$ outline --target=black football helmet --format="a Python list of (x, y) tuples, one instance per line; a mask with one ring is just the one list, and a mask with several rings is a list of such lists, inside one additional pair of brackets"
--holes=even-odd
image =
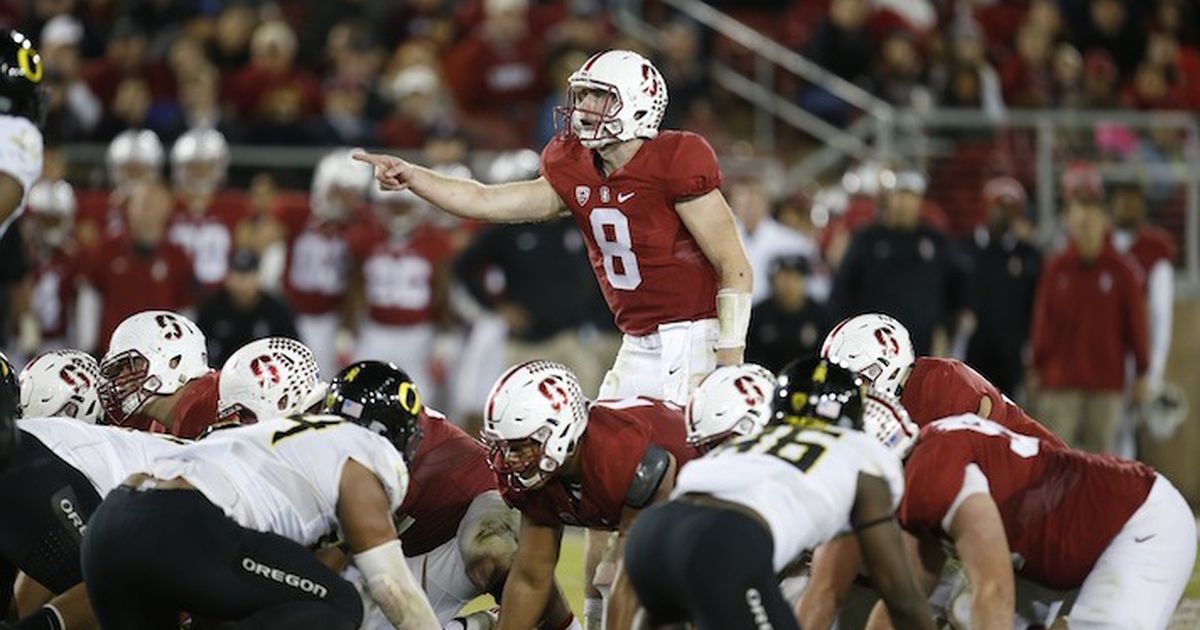
[(795, 361), (784, 368), (778, 376), (772, 407), (772, 424), (799, 424), (816, 421), (858, 430), (863, 430), (863, 412), (866, 395), (865, 382), (860, 376), (826, 359), (814, 357)]
[(337, 374), (329, 386), (324, 409), (325, 413), (337, 415), (387, 437), (401, 452), (410, 458), (420, 437), (419, 418), (422, 408), (419, 392), (409, 376), (401, 369), (389, 362), (371, 361), (359, 361), (347, 367)]
[(0, 114), (27, 118), (40, 127), (44, 116), (44, 96), (41, 84), (45, 70), (41, 56), (33, 46), (31, 41), (21, 32), (13, 29), (0, 29)]
[(19, 384), (17, 374), (4, 352), (0, 352), (0, 470), (6, 468), (15, 450), (18, 434), (16, 422), (21, 416)]

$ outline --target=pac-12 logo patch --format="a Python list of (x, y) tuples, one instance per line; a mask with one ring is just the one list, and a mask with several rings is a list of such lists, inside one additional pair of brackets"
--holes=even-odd
[(581, 185), (575, 187), (575, 195), (578, 205), (583, 206), (587, 203), (590, 198), (590, 188), (587, 186)]

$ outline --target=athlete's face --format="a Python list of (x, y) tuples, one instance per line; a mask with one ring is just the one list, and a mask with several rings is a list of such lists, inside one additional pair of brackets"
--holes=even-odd
[(619, 106), (619, 102), (614, 93), (610, 91), (591, 87), (578, 87), (572, 89), (574, 104), (581, 126), (586, 130), (594, 130), (597, 125), (601, 123), (604, 118), (613, 114)]

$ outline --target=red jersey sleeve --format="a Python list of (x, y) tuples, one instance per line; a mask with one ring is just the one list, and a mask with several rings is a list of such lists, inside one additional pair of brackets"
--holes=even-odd
[(721, 186), (723, 180), (715, 152), (709, 143), (701, 136), (688, 132), (664, 132), (674, 134), (676, 138), (674, 150), (669, 152), (669, 162), (665, 171), (664, 181), (668, 201), (674, 203), (703, 195)]
[(905, 464), (905, 492), (896, 514), (905, 529), (918, 534), (937, 535), (941, 533), (941, 522), (961, 489), (966, 467), (971, 461), (970, 454), (959, 442), (941, 437), (937, 431), (927, 428), (922, 431), (918, 444)]

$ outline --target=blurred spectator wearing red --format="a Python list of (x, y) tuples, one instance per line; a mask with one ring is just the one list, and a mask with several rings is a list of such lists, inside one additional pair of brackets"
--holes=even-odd
[(444, 59), (444, 68), (447, 81), (456, 98), (456, 103), (466, 118), (463, 122), (484, 142), (498, 146), (520, 145), (528, 138), (535, 122), (538, 106), (547, 89), (542, 71), (543, 51), (542, 38), (531, 29), (528, 0), (483, 0), (483, 21), (470, 34), (447, 53)]
[(165, 65), (150, 58), (149, 45), (146, 35), (128, 18), (118, 21), (113, 27), (108, 37), (104, 56), (87, 63), (82, 72), (82, 77), (105, 108), (111, 108), (119, 85), (123, 79), (137, 77), (145, 80), (154, 101), (171, 100), (175, 98), (174, 79)]
[(967, 248), (973, 266), (972, 293), (972, 309), (976, 315), (976, 328), (968, 343), (966, 361), (1005, 394), (1014, 398), (1023, 381), (1025, 349), (1028, 340), (1036, 288), (1042, 265), (1042, 254), (1032, 242), (1033, 230), (1025, 215), (1028, 200), (1024, 187), (1015, 179), (1005, 176), (990, 179), (983, 187), (982, 195), (987, 218), (986, 225), (977, 228)]
[(222, 98), (234, 107), (243, 120), (256, 120), (279, 127), (320, 111), (321, 100), (319, 86), (312, 74), (296, 65), (297, 43), (295, 32), (283, 21), (269, 21), (257, 26), (250, 43), (251, 56), (248, 64), (228, 79)]
[(116, 326), (128, 316), (141, 311), (159, 309), (179, 312), (192, 307), (192, 289), (194, 280), (191, 261), (185, 251), (167, 240), (166, 231), (173, 205), (172, 193), (158, 181), (145, 181), (134, 185), (130, 193), (127, 209), (127, 228), (120, 234), (107, 238), (85, 258), (84, 272), (87, 282), (99, 293), (101, 305), (99, 314), (98, 351), (103, 351)]
[(1033, 362), (1029, 383), (1037, 389), (1037, 399), (1043, 423), (1070, 445), (1094, 452), (1113, 452), (1120, 421), (1126, 378), (1126, 356), (1133, 354), (1136, 374), (1132, 389), (1134, 402), (1145, 400), (1148, 363), (1146, 311), (1141, 274), (1134, 262), (1114, 249), (1109, 237), (1110, 217), (1099, 172), (1089, 165), (1078, 164), (1068, 167), (1063, 176), (1063, 196), (1067, 204), (1065, 221), (1070, 240), (1068, 247), (1047, 259), (1035, 301), (1031, 338)]

